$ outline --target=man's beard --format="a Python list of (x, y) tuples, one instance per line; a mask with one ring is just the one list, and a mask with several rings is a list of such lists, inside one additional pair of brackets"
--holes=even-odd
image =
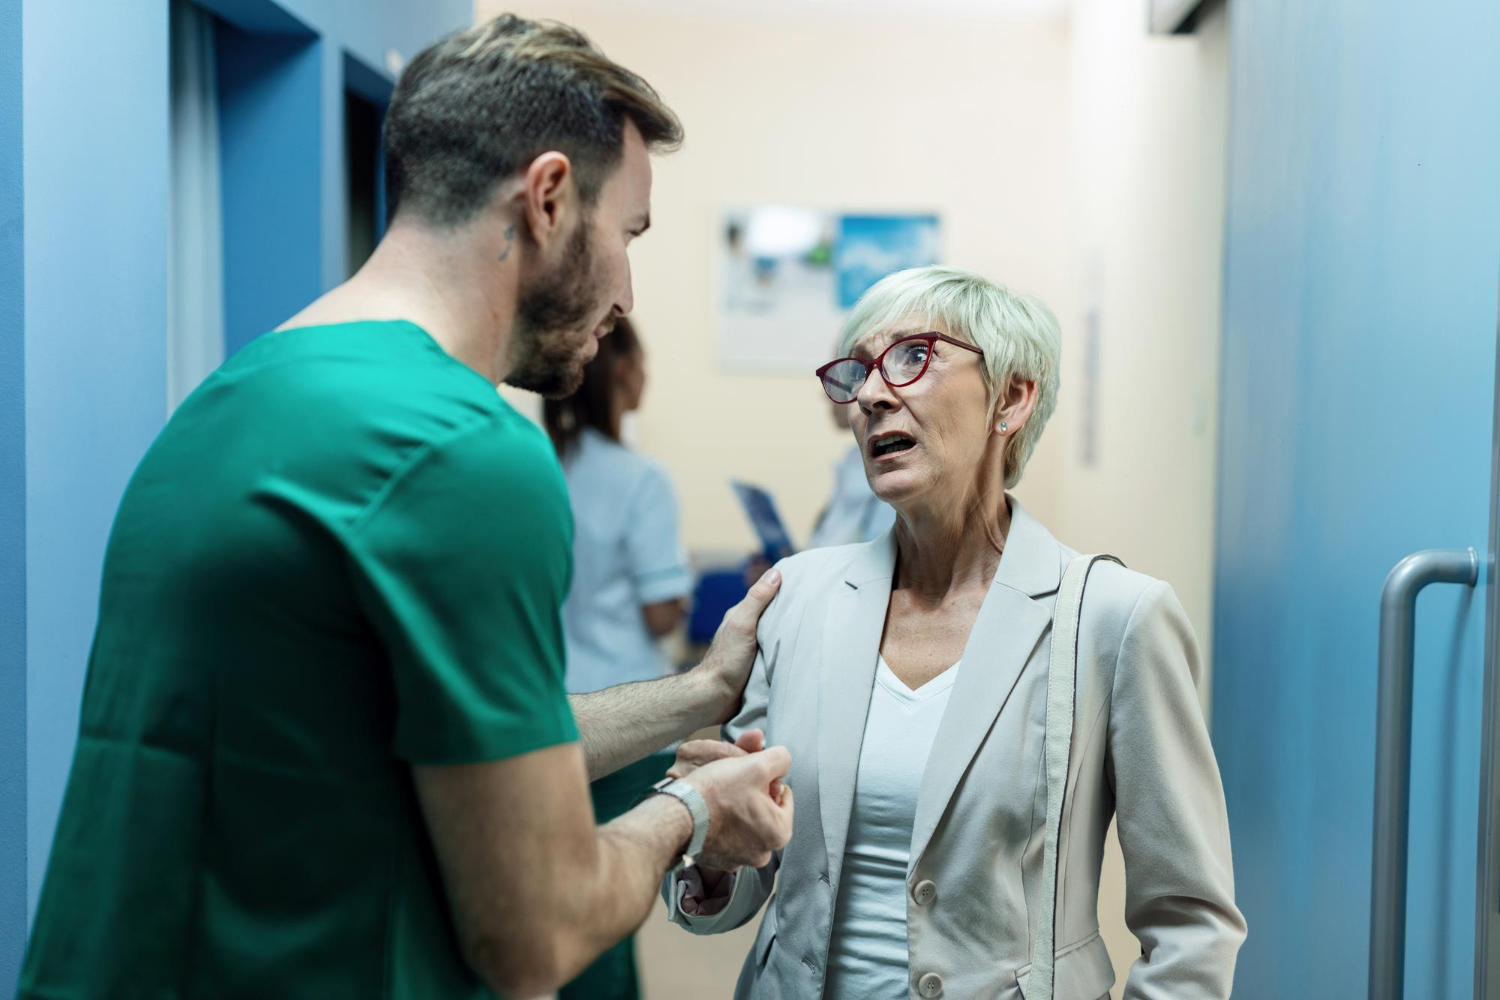
[(600, 283), (593, 273), (593, 257), (587, 220), (582, 220), (570, 239), (559, 264), (523, 293), (518, 303), (511, 350), (515, 364), (505, 383), (555, 399), (572, 395), (581, 385), (584, 378), (582, 349), (596, 328), (591, 324), (601, 299)]

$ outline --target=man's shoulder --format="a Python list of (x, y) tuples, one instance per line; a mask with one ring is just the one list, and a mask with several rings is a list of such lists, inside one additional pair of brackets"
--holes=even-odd
[(475, 487), (512, 485), (526, 483), (542, 486), (549, 492), (566, 493), (566, 487), (555, 450), (544, 432), (528, 419), (497, 397), (495, 406), (471, 413), (465, 419), (431, 432), (421, 448), (431, 456), (429, 461), (442, 464), (462, 475), (472, 477)]
[(335, 403), (342, 398), (361, 407), (398, 410), (446, 405), (487, 408), (502, 402), (493, 385), (477, 372), (449, 354), (419, 326), (403, 320), (336, 323), (280, 329), (258, 336), (223, 364), (215, 376), (225, 384), (275, 396), (293, 396), (315, 406)]
[(528, 549), (556, 537), (571, 545), (571, 522), (567, 488), (550, 441), (534, 424), (502, 402), (498, 408), (469, 413), (466, 418), (427, 428), (406, 440), (399, 454), (392, 456), (382, 476), (370, 484), (372, 490), (350, 524), (361, 533), (375, 524), (423, 521), (435, 532), (456, 539), (509, 539), (507, 543)]

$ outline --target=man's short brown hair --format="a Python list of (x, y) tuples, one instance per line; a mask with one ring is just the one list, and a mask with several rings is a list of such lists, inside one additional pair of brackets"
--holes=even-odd
[(506, 14), (448, 36), (416, 55), (398, 80), (386, 118), (384, 140), (389, 214), (412, 213), (433, 225), (454, 226), (471, 218), (488, 200), (498, 182), (530, 164), (540, 154), (555, 150), (569, 156), (582, 199), (591, 204), (622, 157), (625, 120), (632, 121), (652, 151), (675, 148), (683, 140), (680, 121), (645, 80), (607, 58), (582, 32), (558, 22), (529, 20)]

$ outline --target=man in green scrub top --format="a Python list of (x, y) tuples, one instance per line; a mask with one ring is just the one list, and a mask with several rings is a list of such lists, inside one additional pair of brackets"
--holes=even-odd
[(755, 652), (754, 623), (776, 590), (773, 576), (731, 613), (705, 663), (678, 677), (567, 699), (559, 611), (569, 585), (572, 523), (562, 477), (548, 440), (495, 393), (501, 381), (550, 395), (572, 392), (601, 335), (633, 305), (626, 246), (649, 225), (650, 151), (676, 145), (681, 126), (650, 88), (566, 27), (502, 17), (440, 42), (413, 60), (394, 92), (384, 138), (394, 219), (384, 242), (356, 276), (235, 355), (179, 408), (141, 463), (123, 498), (108, 545), (78, 746), (25, 964), (22, 998), (442, 998), (534, 995), (552, 990), (646, 918), (663, 875), (705, 825), (694, 790), (709, 812), (704, 853), (716, 867), (764, 863), (791, 835), (784, 749), (739, 756), (694, 771), (683, 799), (658, 794), (602, 828), (593, 823), (587, 783), (733, 712)]

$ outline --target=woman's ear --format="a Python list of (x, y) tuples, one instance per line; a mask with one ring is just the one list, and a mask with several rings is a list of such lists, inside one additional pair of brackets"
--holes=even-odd
[(1015, 378), (1009, 384), (998, 399), (993, 413), (992, 426), (993, 432), (1006, 436), (1014, 435), (1022, 428), (1035, 408), (1038, 395), (1037, 384), (1035, 380)]

